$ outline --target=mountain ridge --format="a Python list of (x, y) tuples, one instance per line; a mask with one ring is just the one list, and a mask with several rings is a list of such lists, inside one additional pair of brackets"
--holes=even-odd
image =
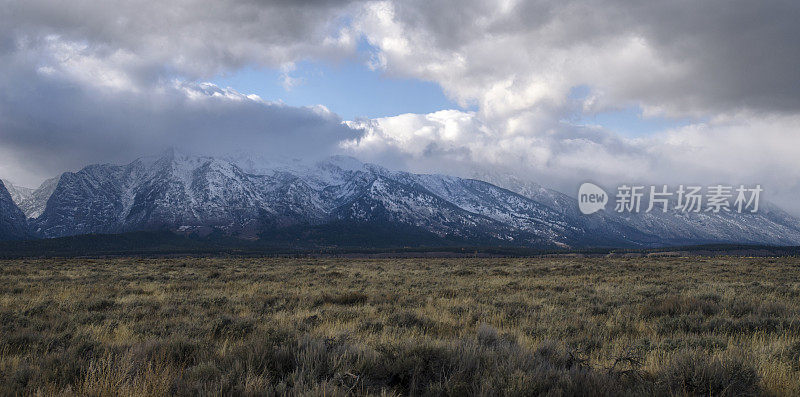
[[(576, 199), (540, 185), (500, 175), (487, 174), (473, 178), (394, 171), (345, 156), (334, 156), (318, 162), (301, 162), (289, 159), (259, 159), (244, 156), (232, 157), (189, 156), (171, 149), (159, 156), (147, 156), (124, 165), (94, 164), (47, 181), (38, 189), (14, 188), (14, 197), (7, 191), (6, 210), (0, 216), (16, 231), (5, 234), (19, 238), (50, 238), (85, 234), (167, 230), (175, 233), (205, 235), (217, 232), (243, 239), (272, 238), (298, 242), (305, 237), (314, 244), (334, 244), (353, 227), (352, 240), (363, 235), (363, 246), (369, 246), (370, 229), (382, 240), (403, 245), (403, 240), (390, 236), (393, 229), (415, 243), (501, 245), (574, 248), (598, 246), (642, 247), (716, 243), (800, 245), (800, 220), (767, 203), (759, 214), (688, 214), (676, 212), (624, 215), (603, 211), (590, 215), (579, 214)], [(10, 206), (24, 203), (26, 211), (15, 212)], [(24, 236), (20, 236), (20, 212), (23, 218)]]
[(30, 234), (26, 222), (25, 214), (18, 208), (4, 182), (0, 180), (0, 240), (19, 240), (29, 238)]

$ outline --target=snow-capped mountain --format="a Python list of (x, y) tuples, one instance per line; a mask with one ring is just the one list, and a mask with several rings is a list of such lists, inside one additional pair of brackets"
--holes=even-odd
[[(68, 172), (34, 191), (16, 190), (14, 201), (26, 209), (28, 232), (39, 237), (55, 237), (91, 233), (113, 233), (144, 230), (162, 230), (202, 234), (216, 232), (243, 238), (259, 238), (292, 243), (336, 244), (343, 241), (367, 247), (378, 241), (403, 244), (407, 242), (439, 244), (507, 244), (542, 247), (642, 246), (723, 242), (800, 245), (800, 221), (768, 204), (757, 214), (692, 214), (655, 212), (626, 216), (604, 211), (588, 216), (579, 213), (576, 199), (553, 190), (502, 175), (484, 175), (479, 180), (440, 175), (424, 175), (395, 171), (347, 157), (333, 157), (313, 163), (281, 159), (261, 159), (244, 155), (221, 158), (190, 156), (171, 150), (159, 156), (142, 158), (126, 165), (91, 165), (77, 172)], [(47, 203), (40, 212), (28, 202)]]
[(0, 183), (1, 181), (15, 203), (18, 203), (18, 207), (22, 208), (23, 204), (28, 200), (30, 200), (35, 189), (15, 185), (11, 181), (4, 179), (0, 179)]
[(592, 223), (583, 227), (600, 231), (606, 229), (608, 225), (620, 225), (656, 236), (657, 240), (648, 241), (662, 245), (682, 245), (712, 243), (761, 244), (782, 245), (800, 245), (800, 220), (769, 203), (763, 203), (757, 213), (721, 212), (717, 213), (699, 212), (683, 212), (675, 209), (677, 204), (673, 199), (667, 213), (657, 210), (649, 212), (631, 213), (599, 212), (597, 217), (587, 217), (579, 212), (577, 199), (533, 183), (522, 181), (512, 176), (491, 174), (481, 174), (481, 178), (554, 208), (563, 209), (563, 214), (570, 224), (580, 224), (587, 221)]
[(0, 181), (0, 240), (12, 240), (21, 239), (29, 237), (27, 224), (25, 215), (17, 206), (12, 198), (3, 181)]
[(45, 208), (47, 201), (52, 194), (58, 184), (59, 178), (58, 177), (45, 180), (37, 189), (33, 189), (25, 187), (17, 186), (6, 180), (2, 181), (5, 185), (13, 200), (23, 212), (27, 218), (36, 218), (41, 215)]
[[(109, 233), (139, 230), (168, 229), (180, 231), (208, 231), (214, 229), (242, 237), (255, 237), (262, 231), (301, 225), (309, 227), (333, 222), (360, 224), (404, 225), (445, 239), (542, 243), (567, 243), (568, 237), (560, 231), (567, 225), (558, 225), (555, 212), (528, 199), (481, 182), (444, 177), (423, 176), (391, 171), (343, 157), (336, 157), (313, 164), (291, 163), (272, 164), (267, 168), (242, 167), (228, 160), (183, 155), (173, 150), (160, 157), (139, 159), (128, 165), (93, 165), (75, 173), (64, 173), (41, 216), (30, 221), (36, 234), (46, 237), (91, 233)], [(432, 192), (430, 188), (441, 190), (446, 183), (452, 189), (445, 198)], [(519, 208), (517, 212), (509, 211), (515, 202)], [(548, 224), (559, 228), (555, 232)]]

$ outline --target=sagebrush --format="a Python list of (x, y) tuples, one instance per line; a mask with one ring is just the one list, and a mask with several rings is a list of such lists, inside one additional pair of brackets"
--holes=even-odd
[(233, 394), (256, 395), (365, 395), (800, 395), (800, 260), (792, 258), (742, 258), (372, 259), (124, 258), (15, 260), (0, 262), (0, 393), (7, 395), (184, 395)]

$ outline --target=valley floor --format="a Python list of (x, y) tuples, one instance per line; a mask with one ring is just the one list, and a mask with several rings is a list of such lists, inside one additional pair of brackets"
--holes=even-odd
[(309, 394), (314, 395), (376, 394), (523, 395), (800, 395), (800, 259), (790, 258), (437, 259), (296, 259), (195, 258), (127, 259), (58, 259), (0, 261), (0, 394), (83, 395)]

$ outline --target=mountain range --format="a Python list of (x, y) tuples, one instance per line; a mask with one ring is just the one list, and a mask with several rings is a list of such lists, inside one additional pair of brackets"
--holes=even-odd
[(203, 236), (217, 234), (243, 239), (267, 241), (288, 246), (332, 246), (501, 245), (550, 248), (613, 247), (648, 247), (716, 243), (800, 245), (800, 220), (774, 206), (764, 203), (756, 214), (660, 212), (621, 215), (603, 211), (590, 215), (580, 214), (576, 198), (508, 175), (482, 174), (473, 179), (395, 171), (340, 155), (311, 163), (242, 156), (217, 157), (191, 156), (170, 150), (158, 156), (140, 158), (127, 165), (91, 165), (77, 172), (66, 172), (43, 183), (38, 189), (21, 188), (6, 181), (0, 182), (0, 239), (48, 238), (88, 234), (106, 234), (139, 231), (160, 231)]

